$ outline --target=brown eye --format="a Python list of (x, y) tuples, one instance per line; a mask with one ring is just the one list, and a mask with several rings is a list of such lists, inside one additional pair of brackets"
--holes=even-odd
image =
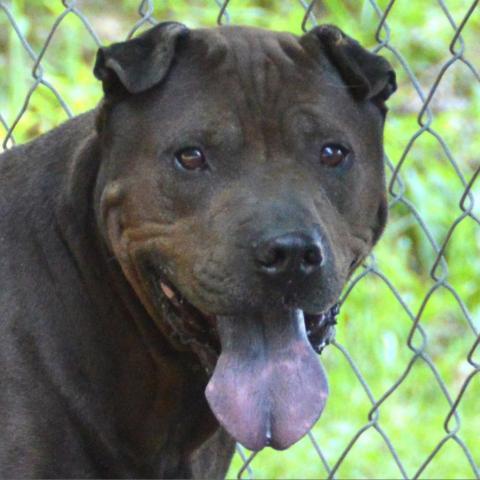
[(335, 167), (340, 165), (346, 159), (350, 152), (347, 148), (341, 145), (337, 144), (328, 144), (323, 147), (321, 151), (320, 158), (321, 163), (327, 166), (331, 167)]
[(197, 170), (202, 169), (206, 167), (206, 161), (205, 157), (203, 153), (199, 148), (195, 147), (189, 147), (178, 151), (175, 155), (175, 160), (178, 165), (182, 168), (188, 170)]

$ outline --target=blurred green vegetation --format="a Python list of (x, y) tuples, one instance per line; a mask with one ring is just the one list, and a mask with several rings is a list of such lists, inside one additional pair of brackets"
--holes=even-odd
[[(414, 316), (422, 307), (421, 324), (427, 335), (426, 352), (454, 399), (472, 369), (465, 359), (475, 339), (456, 296), (463, 302), (474, 325), (480, 330), (480, 228), (470, 217), (463, 220), (452, 233), (445, 252), (449, 272), (438, 269), (438, 275), (447, 274), (445, 283), (436, 288), (431, 273), (436, 254), (428, 237), (408, 205), (389, 196), (392, 204), (387, 232), (377, 247), (374, 262)], [(432, 241), (442, 246), (453, 222), (461, 215), (459, 204), (465, 187), (460, 177), (468, 181), (480, 164), (480, 84), (466, 67), (458, 61), (445, 75), (430, 105), (433, 113), (432, 130), (440, 135), (456, 160), (460, 175), (455, 172), (440, 142), (428, 131), (415, 140), (402, 165), (403, 197), (425, 223)], [(382, 277), (369, 272), (353, 289), (341, 312), (337, 340), (347, 348), (376, 400), (400, 378), (414, 354), (406, 345), (413, 322)], [(379, 408), (379, 423), (390, 438), (410, 478), (445, 435), (443, 424), (450, 408), (432, 371), (424, 361), (418, 359), (399, 388)], [(427, 94), (442, 66), (451, 56), (449, 45), (455, 32), (437, 1), (396, 2), (387, 20), (391, 31), (390, 43), (401, 53)], [(101, 89), (91, 74), (96, 45), (79, 18), (70, 12), (57, 27), (41, 64), (45, 78), (59, 92), (74, 115), (93, 107), (101, 97)], [(328, 462), (332, 467), (359, 429), (367, 425), (371, 402), (344, 355), (335, 347), (328, 348), (322, 358), (330, 377), (331, 393), (327, 408), (313, 432)], [(33, 64), (6, 17), (0, 9), (0, 116), (12, 126), (34, 81), (31, 74)], [(397, 69), (399, 91), (390, 102), (391, 109), (386, 128), (386, 152), (393, 165), (397, 165), (413, 135), (419, 130), (417, 116), (422, 103), (397, 58), (387, 49), (381, 50)], [(251, 462), (257, 478), (319, 478), (327, 475), (310, 441), (307, 437), (286, 452), (263, 451)], [(341, 478), (399, 478), (401, 474), (379, 433), (367, 428), (342, 463), (336, 475)], [(228, 10), (232, 22), (300, 33), (304, 10), (297, 1), (231, 0)], [(321, 23), (334, 23), (369, 47), (374, 47), (378, 18), (369, 1), (324, 0), (314, 12)], [(138, 0), (103, 2), (77, 1), (77, 7), (86, 17), (104, 44), (124, 38), (138, 19)], [(6, 2), (19, 27), (38, 55), (59, 15), (65, 11), (61, 1), (17, 0)], [(19, 144), (59, 124), (69, 117), (51, 91), (41, 84), (34, 92), (13, 134)], [(213, 0), (156, 1), (154, 15), (157, 20), (179, 19), (191, 26), (214, 26), (219, 9)], [(480, 375), (473, 379), (459, 407), (461, 423), (458, 436), (471, 451), (474, 461), (480, 465)], [(471, 478), (475, 477), (460, 446), (451, 440), (446, 443), (422, 474), (422, 478)], [(480, 71), (480, 15), (477, 8), (463, 32), (465, 56)], [(445, 1), (455, 22), (459, 24), (472, 2), (465, 0)], [(479, 180), (471, 192), (476, 198), (475, 214), (480, 215)], [(229, 473), (234, 477), (242, 464), (237, 456)], [(422, 344), (418, 332), (411, 339), (415, 346)], [(7, 133), (0, 123), (0, 144)], [(387, 0), (377, 2), (385, 9)], [(397, 183), (392, 190), (400, 193)]]

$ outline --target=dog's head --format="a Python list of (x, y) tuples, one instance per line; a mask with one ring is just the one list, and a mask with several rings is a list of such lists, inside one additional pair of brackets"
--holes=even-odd
[(370, 251), (385, 226), (386, 216), (382, 135), (386, 110), (384, 102), (395, 89), (395, 76), (386, 59), (370, 53), (333, 26), (321, 26), (302, 36), (241, 27), (189, 30), (178, 22), (158, 25), (138, 38), (99, 50), (94, 74), (103, 81), (105, 97), (98, 123), (103, 148), (102, 187), (98, 192), (98, 220), (107, 242), (141, 301), (163, 331), (189, 328), (193, 332), (215, 332), (221, 354), (206, 393), (213, 412), (233, 437), (255, 451), (268, 444), (284, 449), (307, 432), (322, 411), (326, 397), (325, 377), (306, 336), (305, 319), (321, 315), (334, 305), (348, 277)]

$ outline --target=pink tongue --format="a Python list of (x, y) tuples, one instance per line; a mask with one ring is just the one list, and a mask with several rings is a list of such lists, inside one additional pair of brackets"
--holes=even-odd
[(301, 310), (281, 310), (274, 312), (267, 312), (257, 317), (218, 317), (217, 321), (222, 350), (212, 377), (206, 389), (206, 397), (213, 412), (225, 429), (239, 442), (250, 450), (257, 451), (268, 445), (276, 449), (286, 449), (306, 434), (319, 417), (326, 403), (328, 388), (325, 374), (306, 336), (303, 314)]

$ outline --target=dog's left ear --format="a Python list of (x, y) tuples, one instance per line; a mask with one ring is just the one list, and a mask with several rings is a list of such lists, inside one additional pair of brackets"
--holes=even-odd
[(330, 61), (339, 72), (343, 80), (349, 88), (355, 99), (360, 100), (370, 100), (384, 108), (384, 103), (397, 88), (395, 72), (389, 62), (381, 56), (372, 53), (365, 49), (356, 41), (346, 35), (339, 29), (332, 25), (323, 25), (314, 28), (303, 37), (302, 41), (313, 38), (320, 43)]
[(159, 83), (167, 73), (173, 60), (176, 46), (179, 39), (188, 35), (189, 31), (187, 27), (177, 22), (166, 22), (157, 25), (136, 38), (124, 42), (116, 43), (108, 47), (98, 49), (94, 71), (94, 75), (102, 82), (105, 93), (109, 94), (122, 87), (132, 94), (140, 93)]

